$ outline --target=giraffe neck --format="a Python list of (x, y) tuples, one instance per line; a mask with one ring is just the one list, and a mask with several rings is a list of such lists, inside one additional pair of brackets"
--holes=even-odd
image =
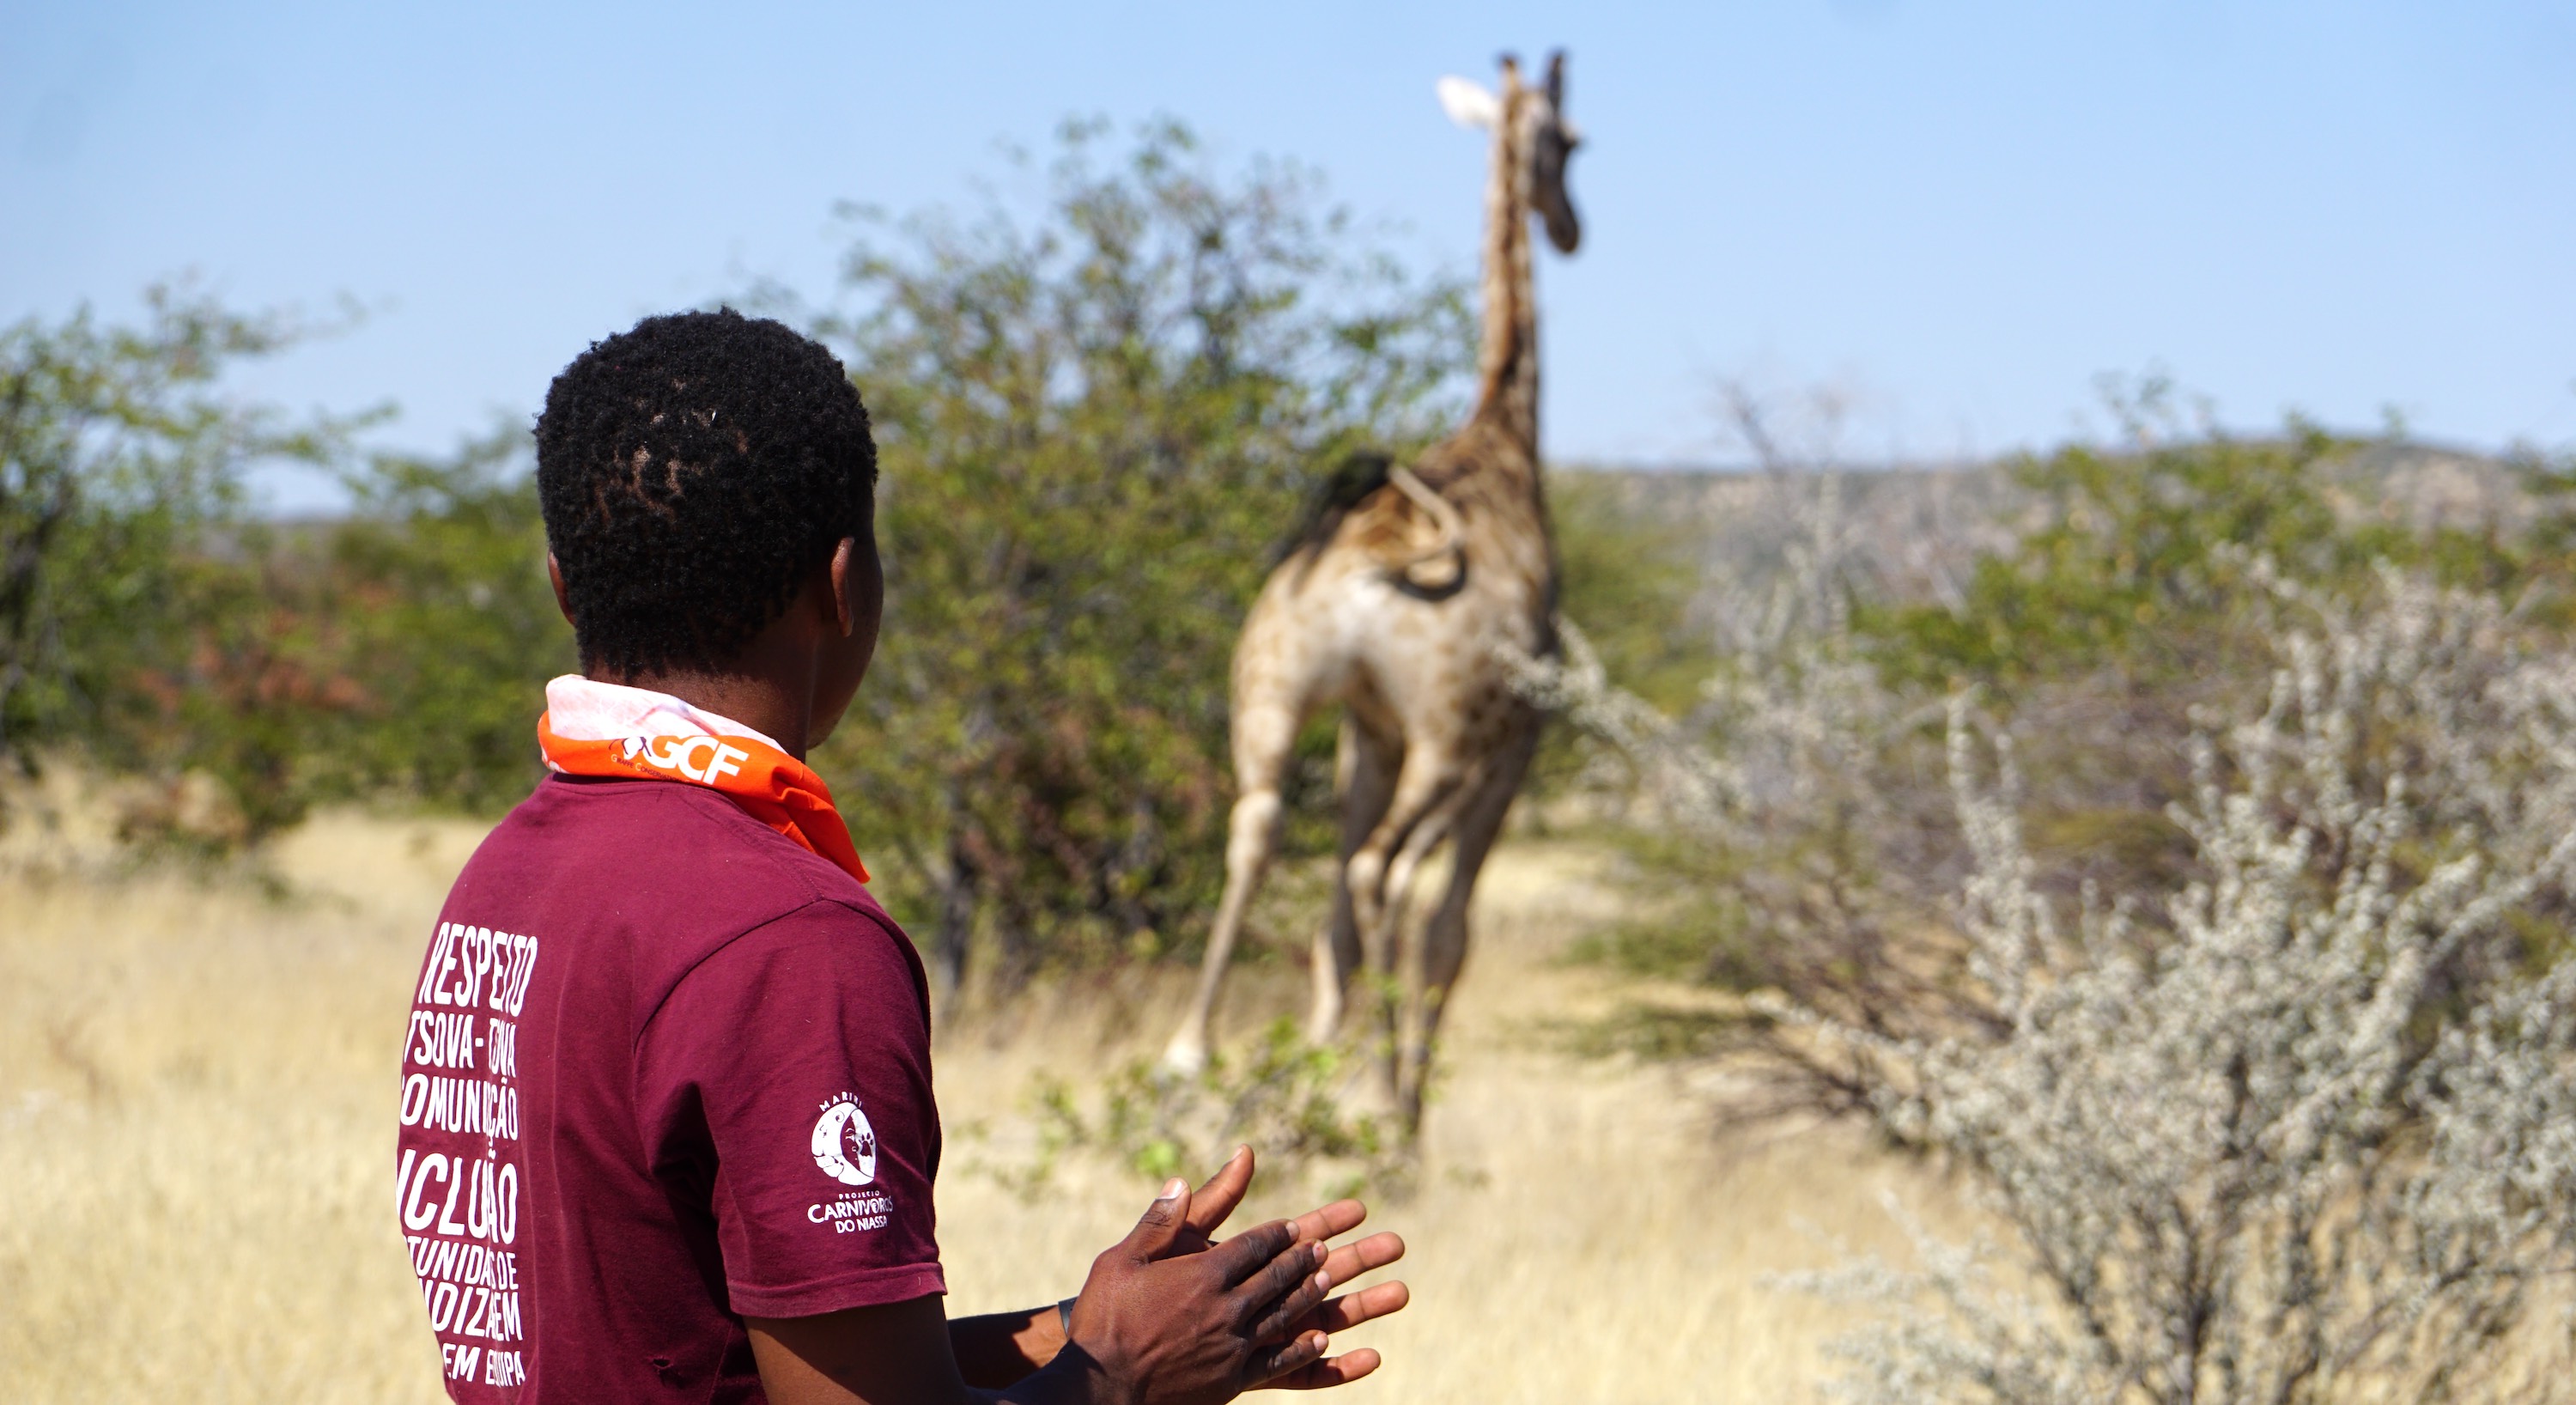
[(1486, 221), (1481, 280), (1483, 321), (1476, 416), (1496, 422), (1525, 446), (1534, 464), (1537, 456), (1538, 364), (1529, 229), (1531, 168), (1524, 125), (1524, 91), (1515, 78), (1507, 78), (1496, 124), (1485, 209)]

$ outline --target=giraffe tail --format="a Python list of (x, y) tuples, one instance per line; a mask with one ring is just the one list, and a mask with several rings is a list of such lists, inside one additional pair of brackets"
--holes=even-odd
[[(1463, 587), (1467, 572), (1465, 524), (1455, 505), (1420, 480), (1411, 470), (1400, 465), (1389, 466), (1388, 481), (1431, 520), (1440, 535), (1436, 541), (1389, 565), (1390, 573), (1407, 592), (1430, 598), (1445, 598)], [(1419, 569), (1445, 557), (1454, 558), (1448, 572), (1436, 578), (1415, 574)]]
[(1346, 515), (1387, 483), (1393, 460), (1383, 452), (1364, 450), (1347, 455), (1324, 480), (1309, 501), (1295, 531), (1278, 547), (1270, 564), (1274, 567), (1300, 555), (1309, 559), (1333, 539)]

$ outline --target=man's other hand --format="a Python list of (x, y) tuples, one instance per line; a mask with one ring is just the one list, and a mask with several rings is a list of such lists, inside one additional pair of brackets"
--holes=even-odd
[[(978, 1398), (1038, 1405), (1215, 1405), (1250, 1387), (1321, 1388), (1357, 1380), (1379, 1367), (1379, 1353), (1365, 1348), (1336, 1357), (1325, 1356), (1331, 1334), (1404, 1307), (1409, 1297), (1403, 1283), (1385, 1283), (1329, 1299), (1330, 1287), (1402, 1257), (1403, 1241), (1385, 1232), (1336, 1248), (1325, 1242), (1362, 1224), (1366, 1208), (1348, 1199), (1220, 1241), (1214, 1234), (1240, 1203), (1252, 1179), (1252, 1156), (1241, 1150), (1195, 1195), (1173, 1181), (1124, 1240), (1099, 1256), (1072, 1310), (1072, 1342), (1044, 1368), (992, 1394), (970, 1390), (960, 1370), (937, 1297), (800, 1319), (752, 1319), (749, 1329), (766, 1392), (778, 1405), (963, 1405)], [(1025, 1316), (1054, 1326), (1050, 1309)]]
[[(1255, 1157), (1250, 1147), (1242, 1146), (1190, 1197), (1184, 1232), (1175, 1237), (1172, 1254), (1198, 1252), (1214, 1245), (1216, 1233), (1242, 1201), (1254, 1179)], [(1295, 1331), (1335, 1334), (1366, 1321), (1403, 1309), (1409, 1302), (1409, 1288), (1399, 1280), (1375, 1285), (1325, 1302), (1293, 1326)], [(1397, 1234), (1384, 1231), (1346, 1245), (1331, 1246), (1322, 1270), (1330, 1285), (1336, 1286), (1403, 1258), (1406, 1246)], [(1269, 1388), (1314, 1389), (1349, 1383), (1373, 1372), (1383, 1361), (1377, 1350), (1362, 1348), (1344, 1355), (1322, 1359), (1264, 1382)], [(1327, 1242), (1360, 1226), (1368, 1215), (1364, 1203), (1347, 1198), (1312, 1210), (1289, 1221), (1301, 1242)]]
[(1297, 1325), (1323, 1303), (1331, 1283), (1322, 1268), (1329, 1253), (1323, 1243), (1302, 1239), (1289, 1221), (1271, 1221), (1217, 1245), (1185, 1247), (1185, 1238), (1204, 1240), (1188, 1219), (1193, 1197), (1185, 1181), (1172, 1180), (1125, 1239), (1097, 1257), (1071, 1312), (1071, 1341), (1056, 1365), (1074, 1357), (1114, 1385), (1107, 1398), (1163, 1405), (1218, 1405), (1241, 1391), (1322, 1361), (1328, 1338), (1321, 1330), (1299, 1330)]

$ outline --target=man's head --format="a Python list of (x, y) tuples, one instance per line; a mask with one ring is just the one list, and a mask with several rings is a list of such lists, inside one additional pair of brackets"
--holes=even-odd
[(562, 576), (585, 670), (612, 677), (725, 672), (831, 560), (841, 540), (869, 538), (875, 455), (867, 413), (841, 366), (828, 350), (779, 323), (726, 311), (656, 316), (593, 346), (556, 377), (537, 425), (538, 481), (549, 546)]

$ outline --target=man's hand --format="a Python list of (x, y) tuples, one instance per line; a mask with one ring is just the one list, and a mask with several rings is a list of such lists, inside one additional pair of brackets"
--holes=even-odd
[[(1191, 1196), (1186, 1183), (1175, 1178), (1126, 1238), (1098, 1257), (1072, 1310), (1071, 1341), (1055, 1368), (1075, 1357), (1117, 1399), (1163, 1405), (1219, 1405), (1241, 1391), (1321, 1362), (1328, 1339), (1324, 1331), (1296, 1326), (1323, 1304), (1331, 1282), (1323, 1270), (1329, 1252), (1321, 1242), (1303, 1239), (1289, 1221), (1268, 1222), (1211, 1248), (1189, 1222)], [(1182, 1246), (1185, 1234), (1201, 1242), (1195, 1252)]]
[[(1082, 1402), (1086, 1405), (1191, 1405), (1224, 1399), (1253, 1386), (1314, 1389), (1357, 1380), (1381, 1364), (1373, 1349), (1325, 1357), (1328, 1335), (1405, 1306), (1406, 1286), (1388, 1282), (1326, 1301), (1330, 1287), (1402, 1257), (1403, 1241), (1385, 1232), (1333, 1249), (1324, 1242), (1363, 1223), (1365, 1207), (1346, 1200), (1218, 1242), (1214, 1234), (1240, 1203), (1253, 1177), (1250, 1151), (1239, 1150), (1194, 1196), (1184, 1190), (1158, 1200), (1126, 1239), (1099, 1258), (1074, 1308), (1074, 1349), (1060, 1350), (1054, 1308), (970, 1320), (993, 1385), (1011, 1381), (997, 1399), (1031, 1405)], [(777, 1405), (956, 1405), (981, 1396), (961, 1377), (953, 1330), (934, 1297), (801, 1319), (752, 1319), (748, 1325), (766, 1392)], [(1002, 1370), (1004, 1356), (1025, 1364)]]
[[(1213, 1245), (1215, 1233), (1241, 1202), (1253, 1179), (1255, 1159), (1250, 1147), (1244, 1145), (1190, 1198), (1185, 1231), (1175, 1238), (1173, 1253), (1199, 1252)], [(1319, 1331), (1332, 1334), (1402, 1309), (1409, 1303), (1409, 1289), (1401, 1281), (1378, 1284), (1324, 1303), (1293, 1327), (1298, 1332)], [(1400, 1259), (1406, 1251), (1402, 1239), (1391, 1232), (1381, 1232), (1330, 1250), (1322, 1268), (1329, 1284), (1338, 1285)], [(1373, 1372), (1383, 1361), (1375, 1349), (1363, 1348), (1342, 1356), (1326, 1358), (1263, 1383), (1270, 1388), (1311, 1389), (1344, 1384)], [(1368, 1210), (1360, 1201), (1346, 1199), (1315, 1209), (1290, 1221), (1300, 1241), (1325, 1242), (1364, 1223)]]
[[(1320, 1364), (1327, 1341), (1324, 1331), (1296, 1329), (1326, 1298), (1325, 1245), (1303, 1239), (1288, 1221), (1273, 1221), (1199, 1252), (1173, 1253), (1176, 1241), (1189, 1229), (1187, 1183), (1174, 1180), (1126, 1238), (1097, 1258), (1073, 1312), (1072, 1339), (1045, 1368), (999, 1391), (997, 1400), (1025, 1405), (1221, 1405), (1252, 1385)], [(936, 1296), (798, 1319), (746, 1319), (767, 1397), (781, 1405), (967, 1405), (969, 1399)]]

